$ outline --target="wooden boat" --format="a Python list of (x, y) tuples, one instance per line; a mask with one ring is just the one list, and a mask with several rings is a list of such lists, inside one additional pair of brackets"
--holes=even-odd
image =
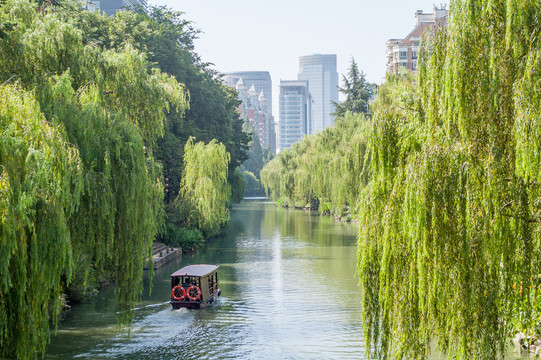
[(205, 307), (213, 303), (221, 293), (218, 284), (218, 265), (212, 265), (201, 264), (197, 265), (189, 265), (182, 268), (171, 274), (171, 302), (173, 309), (178, 309), (182, 307), (193, 309), (197, 309)]

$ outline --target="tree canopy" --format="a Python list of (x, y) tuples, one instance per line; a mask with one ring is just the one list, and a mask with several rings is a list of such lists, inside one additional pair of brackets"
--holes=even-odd
[[(166, 217), (164, 203), (172, 203), (181, 185), (182, 171), (188, 176), (194, 159), (206, 156), (206, 149), (211, 149), (220, 157), (205, 158), (216, 166), (211, 169), (219, 173), (219, 180), (209, 185), (196, 183), (191, 189), (195, 194), (220, 192), (223, 208), (218, 216), (200, 210), (206, 203), (196, 203), (193, 208), (201, 212), (196, 224), (203, 230), (222, 228), (228, 217), (226, 203), (229, 199), (228, 174), (244, 161), (248, 138), (235, 110), (238, 103), (234, 92), (222, 84), (217, 74), (199, 60), (192, 43), (196, 33), (181, 15), (162, 8), (153, 8), (149, 14), (122, 11), (112, 17), (80, 10), (80, 2), (65, 0), (57, 8), (25, 0), (5, 0), (0, 7), (0, 156), (0, 256), (0, 357), (31, 358), (44, 350), (49, 337), (49, 320), (56, 324), (59, 294), (66, 292), (74, 299), (88, 287), (110, 277), (116, 283), (115, 291), (122, 320), (130, 320), (132, 306), (142, 292), (143, 260), (150, 257), (153, 241), (164, 228)], [(184, 146), (191, 135), (211, 144), (206, 146), (187, 146), (189, 157), (183, 162)], [(241, 188), (238, 175), (229, 180)]]
[(516, 331), (540, 333), (539, 291), (540, 269), (539, 145), (540, 119), (539, 95), (541, 46), (539, 40), (541, 4), (537, 1), (462, 0), (451, 2), (448, 26), (433, 29), (434, 36), (423, 40), (419, 77), (389, 77), (380, 90), (374, 109), (374, 125), (370, 146), (372, 179), (363, 192), (360, 211), (359, 272), (363, 289), (365, 336), (374, 357), (389, 359), (419, 359), (427, 357), (433, 343), (439, 351), (454, 359), (495, 359), (505, 357), (507, 343)]
[(185, 164), (180, 193), (177, 199), (177, 206), (183, 208), (186, 213), (185, 217), (190, 225), (202, 230), (208, 236), (216, 235), (229, 219), (229, 211), (228, 206), (231, 194), (230, 186), (227, 181), (228, 177), (228, 166), (230, 159), (229, 153), (226, 152), (224, 145), (214, 140), (207, 144), (200, 142), (194, 144), (193, 137), (186, 142), (184, 160)]
[(368, 179), (364, 170), (368, 135), (370, 124), (365, 118), (363, 114), (354, 114), (347, 112), (344, 117), (336, 119), (334, 126), (326, 129), (318, 134), (305, 137), (290, 148), (282, 151), (261, 170), (261, 181), (265, 188), (268, 195), (288, 206), (303, 207), (307, 206), (319, 208), (320, 211), (348, 217), (351, 211), (355, 211), (355, 207), (358, 195)]
[(325, 131), (283, 152), (262, 170), (262, 178), (269, 191), (286, 199), (304, 200), (322, 194), (331, 194), (349, 179), (364, 179), (357, 193), (347, 193), (345, 198), (353, 207), (360, 226), (358, 242), (358, 271), (362, 288), (364, 335), (370, 357), (382, 359), (427, 359), (433, 348), (451, 359), (496, 359), (506, 357), (508, 340), (518, 331), (541, 336), (540, 286), (541, 234), (540, 180), (541, 126), (541, 81), (540, 2), (532, 0), (457, 0), (451, 2), (448, 26), (434, 26), (422, 39), (419, 73), (390, 74), (379, 88), (366, 138), (346, 140), (352, 148), (365, 144), (363, 165), (326, 170), (320, 179), (312, 182), (319, 170), (310, 168), (310, 163), (325, 169), (333, 169), (331, 159), (321, 163), (303, 154), (322, 151), (322, 159), (345, 157), (322, 147), (320, 142), (333, 133)]
[(339, 88), (339, 92), (343, 93), (346, 97), (345, 101), (340, 103), (334, 102), (335, 107), (335, 111), (334, 115), (339, 117), (344, 116), (346, 112), (369, 114), (369, 104), (375, 90), (375, 84), (367, 83), (366, 76), (363, 71), (359, 71), (358, 66), (354, 58), (352, 58), (350, 67), (347, 76), (343, 74), (343, 80), (344, 86)]

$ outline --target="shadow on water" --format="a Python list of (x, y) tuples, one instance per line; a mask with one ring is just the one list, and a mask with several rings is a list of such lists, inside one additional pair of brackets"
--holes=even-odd
[[(134, 310), (134, 321), (129, 331), (118, 329), (114, 309), (112, 288), (102, 291), (88, 303), (74, 306), (60, 326), (45, 355), (46, 359), (329, 359), (365, 359), (365, 354), (361, 320), (360, 291), (355, 273), (357, 228), (311, 212), (277, 208), (273, 203), (258, 201), (245, 201), (233, 209), (228, 234), (213, 240), (197, 255), (187, 255), (180, 261), (169, 264), (154, 275), (150, 296), (147, 289), (142, 300)], [(222, 297), (213, 306), (200, 310), (172, 310), (169, 304), (170, 274), (182, 266), (196, 263), (220, 264), (219, 278)], [(145, 288), (150, 286), (146, 279)]]

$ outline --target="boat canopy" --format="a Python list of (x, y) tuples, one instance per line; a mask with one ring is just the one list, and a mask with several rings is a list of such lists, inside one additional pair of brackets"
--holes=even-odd
[(182, 268), (171, 274), (171, 277), (192, 276), (195, 277), (202, 277), (210, 274), (214, 272), (218, 269), (218, 265), (213, 265), (201, 264), (199, 265), (189, 265)]

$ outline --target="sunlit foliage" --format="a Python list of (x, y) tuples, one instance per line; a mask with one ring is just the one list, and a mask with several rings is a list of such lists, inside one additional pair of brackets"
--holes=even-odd
[(188, 224), (202, 230), (208, 236), (216, 235), (222, 226), (229, 221), (229, 212), (228, 205), (230, 200), (231, 192), (228, 182), (228, 165), (230, 161), (230, 155), (226, 151), (224, 145), (214, 140), (207, 144), (200, 142), (194, 144), (194, 139), (190, 138), (186, 144), (184, 152), (184, 169), (180, 193), (176, 203), (187, 216)]
[[(66, 14), (46, 7), (38, 9), (33, 2), (12, 0), (0, 7), (0, 23), (14, 24), (0, 37), (0, 83), (17, 83), (21, 89), (5, 85), (2, 94), (2, 150), (0, 167), (2, 176), (2, 233), (2, 255), (0, 273), (1, 357), (30, 358), (38, 351), (43, 351), (48, 337), (48, 321), (58, 314), (58, 294), (76, 276), (82, 284), (110, 273), (113, 277), (120, 311), (130, 309), (142, 290), (143, 258), (150, 254), (153, 241), (164, 223), (162, 169), (153, 156), (159, 136), (163, 136), (165, 115), (171, 105), (182, 113), (186, 103), (186, 91), (175, 79), (151, 67), (144, 55), (129, 44), (117, 49), (106, 49), (83, 42), (82, 30), (76, 26)], [(131, 312), (122, 312), (125, 320)], [(27, 92), (35, 94), (34, 100)]]
[(426, 359), (432, 345), (452, 359), (495, 359), (505, 357), (507, 344), (514, 331), (540, 332), (540, 219), (541, 209), (539, 179), (541, 141), (540, 60), (541, 2), (526, 0), (463, 0), (451, 2), (448, 27), (436, 29), (434, 37), (425, 39), (421, 56), (422, 66), (418, 77), (388, 77), (374, 107), (374, 127), (370, 141), (371, 181), (364, 191), (360, 202), (359, 273), (363, 290), (365, 337), (373, 357), (388, 359)]
[(57, 127), (45, 120), (34, 97), (17, 86), (1, 85), (0, 91), (0, 171), (0, 357), (15, 353), (17, 358), (31, 358), (35, 349), (43, 349), (48, 340), (49, 324), (49, 313), (54, 321), (58, 313), (58, 298), (62, 290), (62, 275), (70, 279), (73, 260), (69, 224), (78, 203), (82, 186), (81, 165), (77, 149), (64, 140), (61, 127)]
[(336, 119), (334, 126), (326, 129), (318, 134), (305, 137), (302, 141), (281, 152), (261, 170), (261, 181), (269, 195), (275, 199), (281, 198), (281, 202), (290, 206), (303, 207), (307, 206), (318, 207), (321, 211), (335, 214), (339, 216), (347, 216), (355, 205), (360, 191), (368, 181), (367, 174), (363, 170), (365, 166), (365, 155), (370, 125), (362, 114), (354, 114), (347, 112), (343, 118)]

